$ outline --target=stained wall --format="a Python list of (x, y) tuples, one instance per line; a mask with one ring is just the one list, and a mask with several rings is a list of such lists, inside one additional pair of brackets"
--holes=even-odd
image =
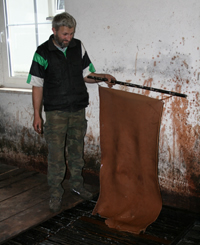
[[(119, 89), (141, 94), (163, 100), (164, 104), (159, 142), (159, 182), (163, 192), (187, 197), (200, 197), (200, 148), (199, 107), (200, 99), (199, 95), (200, 87), (200, 13), (199, 15), (200, 2), (196, 0), (170, 0), (166, 1), (162, 0), (134, 0), (136, 1), (128, 0), (124, 1), (118, 0), (87, 1), (81, 2), (75, 1), (66, 1), (67, 10), (77, 19), (78, 24), (76, 36), (83, 41), (98, 73), (104, 72), (112, 74), (120, 81), (148, 86), (186, 94), (188, 98), (175, 97), (139, 89), (134, 89), (129, 87), (115, 86), (115, 89)], [(98, 100), (98, 93), (92, 89), (92, 103)], [(98, 120), (98, 113), (93, 109), (96, 120), (90, 124), (94, 128)]]
[[(80, 1), (76, 0), (70, 1), (66, 0), (66, 10), (72, 14), (77, 21), (76, 37), (82, 40), (95, 67), (97, 73), (111, 73), (120, 81), (155, 87), (187, 94), (187, 99), (160, 94), (150, 91), (119, 86), (113, 88), (141, 94), (163, 100), (164, 104), (160, 133), (159, 143), (158, 170), (159, 182), (165, 204), (185, 206), (169, 198), (174, 196), (185, 197), (198, 203), (200, 198), (200, 148), (199, 107), (200, 99), (199, 95), (200, 87), (200, 16), (199, 12), (200, 2), (196, 0), (134, 0), (112, 0), (106, 1), (88, 0)], [(31, 92), (27, 91), (16, 91), (18, 92), (0, 90), (0, 160), (40, 171), (45, 172), (47, 164), (47, 147), (44, 137), (38, 136), (32, 129), (33, 114)], [(91, 168), (98, 172), (100, 164), (99, 123), (99, 108), (98, 85), (89, 84), (88, 89), (90, 96), (90, 104), (87, 110), (88, 128), (85, 140), (85, 150), (86, 168)], [(2, 76), (2, 60), (0, 56), (0, 80)], [(193, 208), (192, 204), (186, 207)]]

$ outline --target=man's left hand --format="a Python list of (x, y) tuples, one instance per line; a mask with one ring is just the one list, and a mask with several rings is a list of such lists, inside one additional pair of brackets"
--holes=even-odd
[(116, 81), (116, 78), (111, 75), (107, 74), (105, 74), (104, 77), (105, 78), (108, 80), (104, 82), (108, 85), (109, 89), (110, 88), (114, 85), (115, 85), (114, 81)]

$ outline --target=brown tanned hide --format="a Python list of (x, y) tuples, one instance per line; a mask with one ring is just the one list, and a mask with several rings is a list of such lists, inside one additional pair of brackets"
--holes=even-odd
[(157, 171), (158, 157), (158, 144), (160, 124), (163, 106), (163, 102), (149, 97), (113, 89), (99, 87), (100, 101), (100, 136), (101, 152), (102, 156), (101, 160), (100, 179), (100, 193), (99, 198), (93, 211), (93, 215), (97, 213), (106, 219), (105, 223), (111, 228), (138, 234), (142, 231), (145, 231), (146, 227), (156, 220), (162, 208), (162, 201), (158, 181)]

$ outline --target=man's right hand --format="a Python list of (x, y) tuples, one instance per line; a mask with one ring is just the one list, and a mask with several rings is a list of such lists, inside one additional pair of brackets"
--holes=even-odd
[(42, 119), (39, 117), (34, 117), (33, 125), (34, 129), (38, 134), (42, 134), (43, 133), (43, 129), (42, 124), (43, 126)]
[(34, 118), (33, 125), (34, 129), (38, 134), (42, 134), (43, 132), (43, 121), (41, 117), (42, 100), (43, 94), (43, 88), (41, 87), (37, 87), (33, 86), (32, 91), (32, 95), (34, 111)]

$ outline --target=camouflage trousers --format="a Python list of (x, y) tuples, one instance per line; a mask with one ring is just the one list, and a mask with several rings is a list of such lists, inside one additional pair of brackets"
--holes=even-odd
[(62, 187), (62, 183), (65, 177), (66, 171), (66, 160), (67, 160), (70, 173), (70, 186), (74, 188), (79, 185), (83, 183), (82, 173), (82, 169), (84, 165), (83, 154), (84, 141), (84, 137), (86, 132), (87, 125), (87, 121), (85, 118), (85, 108), (76, 112), (52, 111), (46, 113), (46, 122), (44, 126), (44, 133), (48, 146), (48, 170), (47, 174), (48, 184), (50, 187), (50, 193), (52, 196), (59, 197), (63, 195), (64, 191)]

